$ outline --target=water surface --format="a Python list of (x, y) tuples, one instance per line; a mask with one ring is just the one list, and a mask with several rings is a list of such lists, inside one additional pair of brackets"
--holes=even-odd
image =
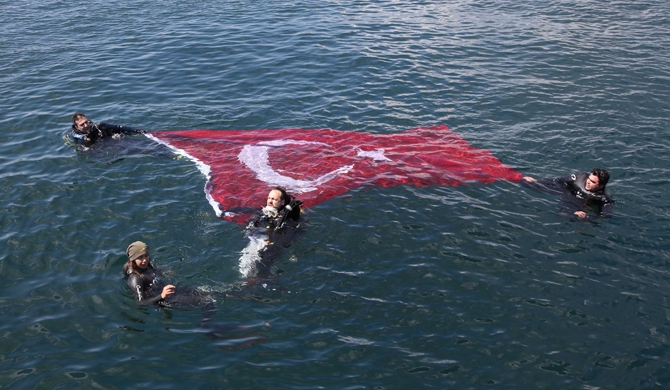
[[(0, 183), (2, 238), (0, 305), (0, 386), (8, 388), (348, 388), (398, 389), (409, 388), (667, 388), (670, 381), (668, 220), (670, 97), (670, 5), (663, 1), (559, 1), (548, 4), (512, 0), (493, 2), (382, 1), (268, 2), (53, 2), (5, 2), (0, 20)], [(603, 166), (613, 174), (609, 187), (617, 202), (612, 218), (580, 221), (565, 210), (559, 198), (510, 181), (454, 187), (362, 188), (314, 207), (305, 214), (306, 231), (277, 261), (276, 276), (269, 286), (244, 289), (237, 269), (240, 250), (247, 244), (241, 227), (216, 218), (204, 196), (204, 178), (194, 164), (139, 135), (82, 154), (63, 141), (74, 111), (85, 111), (92, 119), (153, 130), (319, 128), (394, 134), (418, 126), (445, 124), (477, 147), (489, 149), (504, 163), (528, 175), (546, 179)], [(151, 245), (155, 262), (170, 272), (171, 282), (235, 293), (217, 302), (212, 322), (221, 330), (216, 339), (207, 336), (202, 311), (139, 308), (120, 275), (128, 243), (140, 239)]]

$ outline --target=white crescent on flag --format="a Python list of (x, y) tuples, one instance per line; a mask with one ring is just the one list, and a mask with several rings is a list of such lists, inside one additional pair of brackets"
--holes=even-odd
[(268, 151), (270, 146), (304, 145), (310, 144), (315, 145), (329, 146), (328, 144), (317, 142), (293, 140), (288, 139), (286, 140), (267, 141), (252, 145), (245, 145), (238, 156), (240, 161), (248, 168), (255, 173), (257, 178), (270, 186), (281, 186), (289, 192), (295, 195), (317, 190), (319, 186), (324, 184), (331, 180), (341, 173), (347, 173), (354, 165), (343, 165), (336, 169), (321, 175), (312, 180), (300, 180), (278, 172), (271, 167), (269, 160), (269, 155)]

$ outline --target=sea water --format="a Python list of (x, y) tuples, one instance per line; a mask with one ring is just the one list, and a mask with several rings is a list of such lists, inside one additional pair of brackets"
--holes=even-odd
[[(546, 389), (667, 388), (670, 384), (669, 136), (670, 122), (670, 5), (667, 1), (298, 1), (280, 2), (240, 1), (80, 2), (3, 2), (0, 17), (0, 221), (2, 228), (0, 270), (0, 387), (22, 389), (235, 388), (272, 389), (542, 388)], [(277, 258), (271, 284), (249, 286), (239, 272), (239, 258), (248, 242), (242, 226), (217, 218), (204, 194), (205, 178), (194, 163), (142, 136), (129, 136), (83, 153), (64, 141), (76, 110), (95, 120), (153, 130), (321, 128), (391, 134), (419, 126), (445, 124), (476, 147), (490, 150), (501, 162), (535, 178), (551, 178), (603, 167), (612, 173), (608, 188), (616, 200), (612, 217), (581, 220), (565, 209), (562, 198), (514, 182), (474, 183), (457, 187), (363, 187), (308, 209), (303, 215), (304, 233)], [(120, 274), (128, 243), (144, 240), (168, 282), (221, 292), (213, 312), (138, 307)]]

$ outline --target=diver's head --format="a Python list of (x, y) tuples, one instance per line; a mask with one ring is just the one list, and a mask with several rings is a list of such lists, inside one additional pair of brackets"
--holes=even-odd
[(128, 262), (124, 268), (124, 273), (128, 274), (129, 268), (134, 272), (140, 273), (151, 265), (150, 262), (149, 249), (147, 245), (143, 242), (139, 241), (135, 241), (129, 245), (126, 251), (128, 258)]
[(270, 192), (268, 196), (266, 205), (274, 208), (280, 211), (285, 205), (286, 200), (287, 196), (286, 192), (283, 188), (279, 187), (274, 187)]
[(591, 191), (595, 191), (599, 190), (604, 189), (606, 185), (609, 180), (610, 175), (606, 170), (598, 168), (594, 168), (587, 179), (585, 185), (586, 190)]
[(92, 122), (81, 112), (78, 112), (73, 115), (72, 120), (72, 128), (78, 133), (82, 134), (86, 134), (90, 132), (92, 126)]

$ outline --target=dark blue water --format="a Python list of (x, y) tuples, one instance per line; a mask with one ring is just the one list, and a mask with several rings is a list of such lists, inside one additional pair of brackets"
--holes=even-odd
[[(2, 237), (0, 268), (0, 387), (21, 389), (234, 388), (272, 389), (541, 388), (547, 389), (662, 388), (670, 387), (670, 204), (666, 195), (670, 187), (670, 3), (663, 1), (582, 1), (528, 2), (490, 1), (160, 2), (1, 2), (0, 24), (0, 189)], [(217, 218), (204, 197), (204, 178), (195, 165), (141, 136), (127, 137), (82, 154), (65, 141), (73, 112), (84, 111), (91, 119), (155, 130), (204, 129), (326, 128), (391, 134), (419, 126), (445, 124), (478, 148), (489, 149), (504, 163), (537, 178), (550, 178), (602, 167), (612, 172), (609, 188), (617, 201), (612, 218), (580, 220), (566, 210), (561, 198), (510, 181), (454, 187), (362, 188), (314, 207), (305, 214), (306, 231), (280, 256), (270, 285), (245, 288), (236, 267), (246, 242), (242, 227)], [(222, 292), (213, 312), (137, 307), (121, 274), (127, 244), (137, 239), (150, 243), (155, 263), (166, 270), (169, 282)]]

